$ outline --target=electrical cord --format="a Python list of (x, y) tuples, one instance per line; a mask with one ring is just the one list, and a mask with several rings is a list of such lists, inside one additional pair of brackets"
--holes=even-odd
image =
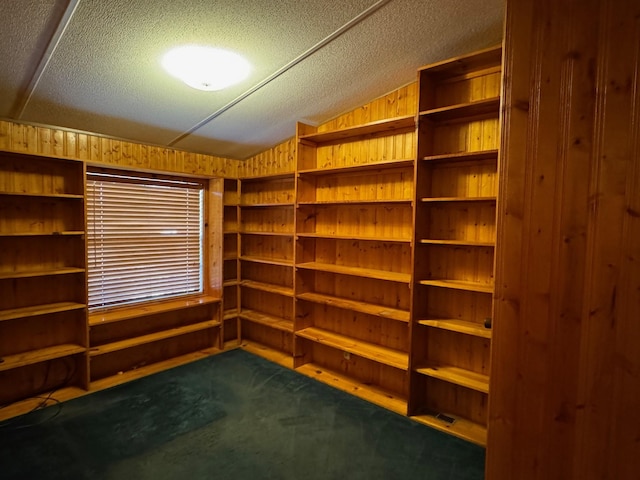
[[(29, 397), (31, 399), (41, 399), (32, 409), (25, 413), (25, 415), (52, 405), (49, 403), (52, 402), (58, 407), (52, 416), (45, 418), (38, 422), (17, 426), (12, 426), (21, 417), (20, 415), (5, 421), (0, 424), (0, 429), (17, 430), (32, 427), (43, 424), (54, 419), (61, 413), (63, 406), (63, 402), (54, 397), (55, 393), (68, 386), (75, 375), (77, 371), (77, 364), (68, 357), (60, 359), (66, 368), (66, 373), (65, 378), (61, 384), (56, 388), (50, 391), (46, 396), (40, 395)], [(47, 361), (47, 369), (40, 390), (45, 388), (49, 379), (52, 361)], [(8, 407), (22, 400), (0, 405), (0, 410)]]

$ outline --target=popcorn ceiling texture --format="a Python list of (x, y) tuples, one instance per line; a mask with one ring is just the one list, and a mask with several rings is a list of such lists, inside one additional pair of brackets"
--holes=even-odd
[[(503, 0), (349, 0), (218, 0), (75, 0), (3, 0), (0, 5), (0, 117), (84, 130), (137, 141), (237, 159), (245, 159), (294, 135), (296, 120), (319, 124), (414, 80), (419, 66), (501, 42), (503, 11)], [(208, 44), (241, 53), (254, 66), (250, 77), (240, 84), (220, 92), (203, 92), (191, 89), (165, 73), (159, 59), (169, 48), (188, 43)], [(34, 91), (29, 93), (27, 87), (67, 4), (78, 4)], [(304, 59), (265, 84), (270, 77), (315, 46), (322, 46)], [(33, 93), (19, 119), (12, 110), (27, 94)], [(352, 20), (353, 25), (335, 39), (325, 40)], [(370, 7), (373, 12), (353, 21)]]

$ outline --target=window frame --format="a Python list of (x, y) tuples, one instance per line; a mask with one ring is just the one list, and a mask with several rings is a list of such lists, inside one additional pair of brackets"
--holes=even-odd
[[(202, 215), (201, 272), (202, 291), (146, 300), (114, 305), (90, 307), (88, 303), (89, 290), (88, 286), (89, 252), (88, 242), (89, 222), (88, 215), (84, 215), (86, 219), (87, 285), (87, 304), (90, 315), (98, 315), (112, 311), (138, 310), (146, 305), (161, 305), (165, 303), (173, 305), (178, 301), (183, 300), (188, 303), (201, 298), (210, 298), (221, 299), (222, 291), (222, 243), (223, 239), (222, 220), (223, 211), (222, 198), (223, 179), (191, 175), (169, 174), (152, 171), (112, 168), (102, 166), (87, 164), (85, 179), (85, 192), (91, 173), (97, 173), (147, 178), (151, 180), (185, 181), (198, 183), (203, 193)], [(85, 208), (88, 213), (88, 202), (85, 202)], [(132, 180), (131, 183), (142, 183)]]

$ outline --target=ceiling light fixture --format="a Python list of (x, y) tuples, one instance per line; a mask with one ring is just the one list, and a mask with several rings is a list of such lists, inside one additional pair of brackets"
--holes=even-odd
[(196, 89), (208, 91), (220, 90), (235, 84), (245, 79), (250, 71), (250, 65), (244, 58), (232, 52), (216, 48), (194, 45), (185, 45), (171, 50), (162, 57), (162, 66), (172, 75), (181, 80), (189, 86)]

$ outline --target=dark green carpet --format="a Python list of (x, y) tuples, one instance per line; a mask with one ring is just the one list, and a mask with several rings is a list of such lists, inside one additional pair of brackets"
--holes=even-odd
[(241, 350), (233, 350), (110, 389), (73, 400), (0, 423), (0, 479), (253, 479), (385, 479), (469, 480), (483, 478), (484, 449), (431, 429)]

